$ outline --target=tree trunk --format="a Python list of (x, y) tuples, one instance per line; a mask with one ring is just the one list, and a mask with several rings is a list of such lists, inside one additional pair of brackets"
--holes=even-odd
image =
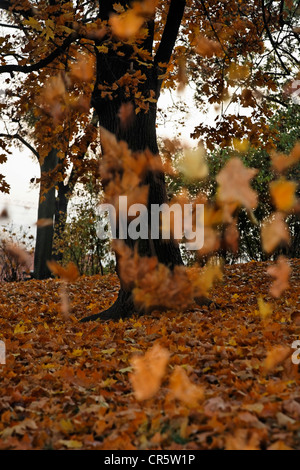
[[(99, 52), (96, 47), (97, 65), (97, 78), (93, 96), (92, 103), (99, 117), (100, 126), (112, 133), (120, 140), (125, 141), (133, 152), (142, 152), (148, 149), (155, 155), (159, 154), (156, 129), (157, 101), (159, 97), (162, 81), (159, 77), (163, 72), (160, 63), (168, 63), (170, 58), (175, 42), (183, 13), (185, 2), (181, 0), (172, 0), (161, 46), (154, 60), (149, 61), (147, 65), (143, 65), (135, 59), (132, 46), (124, 44), (115, 48), (111, 47), (108, 53)], [(132, 248), (138, 243), (139, 253), (143, 256), (157, 256), (158, 260), (172, 269), (177, 265), (183, 265), (179, 247), (173, 241), (147, 240), (140, 243), (128, 239), (124, 241)], [(81, 321), (101, 319), (106, 320), (110, 319), (117, 320), (131, 315), (136, 311), (131, 293), (125, 289), (120, 278), (121, 288), (115, 304), (106, 311), (86, 318)], [(152, 204), (162, 204), (168, 201), (164, 174), (148, 172), (145, 182), (149, 187), (148, 210), (150, 215)], [(136, 111), (138, 106), (134, 99), (137, 92), (141, 92), (144, 98), (155, 98), (156, 102), (149, 102), (149, 111), (141, 110), (138, 114), (134, 113), (133, 121), (125, 129), (118, 116), (121, 105), (130, 101)], [(122, 77), (134, 75), (138, 70), (145, 79), (141, 79), (134, 90), (128, 93), (125, 86), (115, 86)], [(154, 36), (154, 21), (149, 21), (147, 25), (149, 34), (141, 46), (152, 55)], [(102, 0), (100, 10), (100, 20), (107, 20), (112, 10), (112, 2), (108, 0)], [(113, 92), (109, 96), (102, 91), (106, 89)], [(125, 7), (127, 2), (122, 0), (121, 4)]]
[[(51, 260), (54, 229), (53, 225), (42, 227), (38, 227), (36, 239), (34, 261), (34, 278), (42, 280), (50, 277), (51, 273), (47, 266), (47, 261)], [(57, 150), (53, 149), (46, 157), (41, 167), (41, 172), (40, 195), (38, 211), (38, 220), (43, 219), (54, 219), (56, 204), (55, 191), (54, 187), (46, 192), (45, 193), (44, 180), (43, 176), (47, 175), (49, 171), (54, 170), (58, 163), (57, 154)]]
[[(68, 193), (71, 193), (70, 189), (69, 184), (65, 185), (62, 181), (58, 185), (58, 194), (56, 199), (56, 203), (54, 229), (54, 235), (56, 240), (60, 240), (63, 236), (65, 228), (67, 217), (68, 204), (69, 200)], [(63, 253), (60, 249), (58, 252), (54, 253), (52, 257), (55, 261), (60, 262), (63, 260)]]

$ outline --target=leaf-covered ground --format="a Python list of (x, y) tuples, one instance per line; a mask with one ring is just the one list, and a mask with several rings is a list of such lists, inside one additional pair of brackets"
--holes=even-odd
[[(59, 287), (60, 281), (54, 280), (8, 284), (2, 283), (0, 294), (0, 340), (5, 341), (7, 350), (7, 364), (0, 366), (0, 449), (225, 449), (300, 449), (300, 411), (299, 366), (292, 364), (292, 343), (300, 337), (300, 261), (292, 261), (293, 271), (290, 288), (280, 300), (274, 300), (268, 293), (273, 280), (265, 273), (271, 263), (252, 263), (225, 268), (224, 281), (213, 291), (213, 299), (220, 304), (221, 310), (195, 308), (185, 312), (157, 313), (116, 323), (102, 323), (79, 324), (78, 319), (110, 306), (118, 293), (117, 276), (82, 278), (68, 286), (71, 314), (66, 320), (61, 313)], [(133, 371), (132, 357), (137, 354), (143, 355), (156, 344), (169, 351), (170, 357), (159, 391), (150, 399), (138, 402), (130, 377)], [(174, 398), (170, 390), (170, 376), (177, 366), (181, 366), (192, 384), (204, 390), (204, 397), (195, 405)], [(260, 311), (257, 303), (260, 296), (267, 304), (260, 301)]]

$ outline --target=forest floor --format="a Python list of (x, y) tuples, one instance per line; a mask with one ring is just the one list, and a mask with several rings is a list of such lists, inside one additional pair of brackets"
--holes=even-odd
[[(185, 312), (164, 312), (113, 323), (92, 323), (80, 324), (78, 320), (108, 307), (118, 295), (118, 281), (116, 276), (82, 277), (68, 286), (71, 314), (66, 318), (61, 314), (59, 280), (2, 283), (0, 294), (0, 339), (6, 344), (6, 365), (0, 365), (0, 449), (100, 449), (104, 450), (165, 449), (300, 449), (300, 366), (292, 363), (294, 341), (300, 340), (300, 260), (294, 260), (290, 289), (277, 301), (268, 294), (272, 279), (265, 271), (271, 263), (253, 263), (226, 267), (224, 279), (212, 292), (212, 298), (220, 305), (221, 309), (193, 308)], [(151, 374), (159, 362), (160, 373), (157, 389), (149, 399), (141, 400), (141, 383), (151, 381)], [(135, 366), (132, 357), (146, 354), (146, 359)], [(166, 359), (165, 369), (159, 361)]]

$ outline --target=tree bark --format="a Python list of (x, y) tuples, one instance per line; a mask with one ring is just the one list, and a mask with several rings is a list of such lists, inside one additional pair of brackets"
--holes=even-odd
[[(37, 232), (35, 248), (34, 263), (34, 278), (41, 280), (51, 277), (51, 273), (48, 268), (47, 261), (51, 260), (52, 254), (52, 250), (54, 229), (53, 225), (42, 227), (37, 227)], [(57, 150), (53, 149), (46, 157), (41, 167), (41, 172), (40, 195), (38, 211), (38, 220), (43, 219), (50, 219), (54, 220), (54, 217), (56, 208), (55, 187), (52, 188), (46, 192), (43, 183), (43, 176), (46, 175), (57, 166), (58, 161), (57, 154)]]
[[(64, 185), (64, 182), (59, 182), (58, 187), (58, 192), (55, 203), (54, 231), (55, 239), (60, 240), (63, 236), (66, 224), (67, 216), (68, 204), (69, 200), (68, 193), (71, 195), (70, 184)], [(63, 251), (59, 251), (54, 253), (52, 257), (55, 261), (60, 262), (63, 260)]]

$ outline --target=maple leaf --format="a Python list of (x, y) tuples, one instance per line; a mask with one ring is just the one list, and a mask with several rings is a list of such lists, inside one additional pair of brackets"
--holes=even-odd
[(188, 377), (184, 369), (180, 366), (176, 366), (170, 378), (170, 390), (175, 399), (177, 399), (183, 402), (190, 407), (197, 407), (204, 398), (204, 390), (203, 388), (192, 383)]
[(290, 243), (290, 238), (289, 229), (285, 221), (282, 213), (277, 212), (272, 216), (266, 220), (264, 222), (262, 226), (261, 235), (262, 236), (263, 248), (265, 252), (269, 253), (273, 252), (280, 243), (284, 242), (288, 244)]
[(275, 280), (270, 290), (271, 295), (276, 298), (279, 298), (285, 290), (289, 289), (290, 285), (289, 286), (289, 281), (291, 273), (291, 267), (286, 258), (282, 256), (277, 259), (277, 265), (270, 267), (267, 271), (269, 275), (275, 278)]
[(158, 391), (165, 373), (167, 364), (169, 360), (169, 352), (157, 344), (147, 351), (144, 357), (132, 357), (131, 364), (135, 372), (129, 376), (131, 382), (133, 387), (136, 399), (140, 401), (146, 400), (154, 396)]
[(256, 208), (258, 204), (258, 198), (257, 194), (250, 186), (250, 182), (258, 172), (258, 170), (246, 168), (240, 159), (236, 157), (230, 160), (219, 174), (216, 179), (219, 185), (219, 198), (222, 203), (232, 203), (236, 202), (250, 210)]
[(77, 267), (74, 263), (70, 262), (66, 268), (64, 268), (54, 261), (48, 261), (47, 263), (48, 267), (53, 274), (59, 277), (63, 280), (69, 282), (73, 282), (77, 280), (79, 276), (79, 272)]

